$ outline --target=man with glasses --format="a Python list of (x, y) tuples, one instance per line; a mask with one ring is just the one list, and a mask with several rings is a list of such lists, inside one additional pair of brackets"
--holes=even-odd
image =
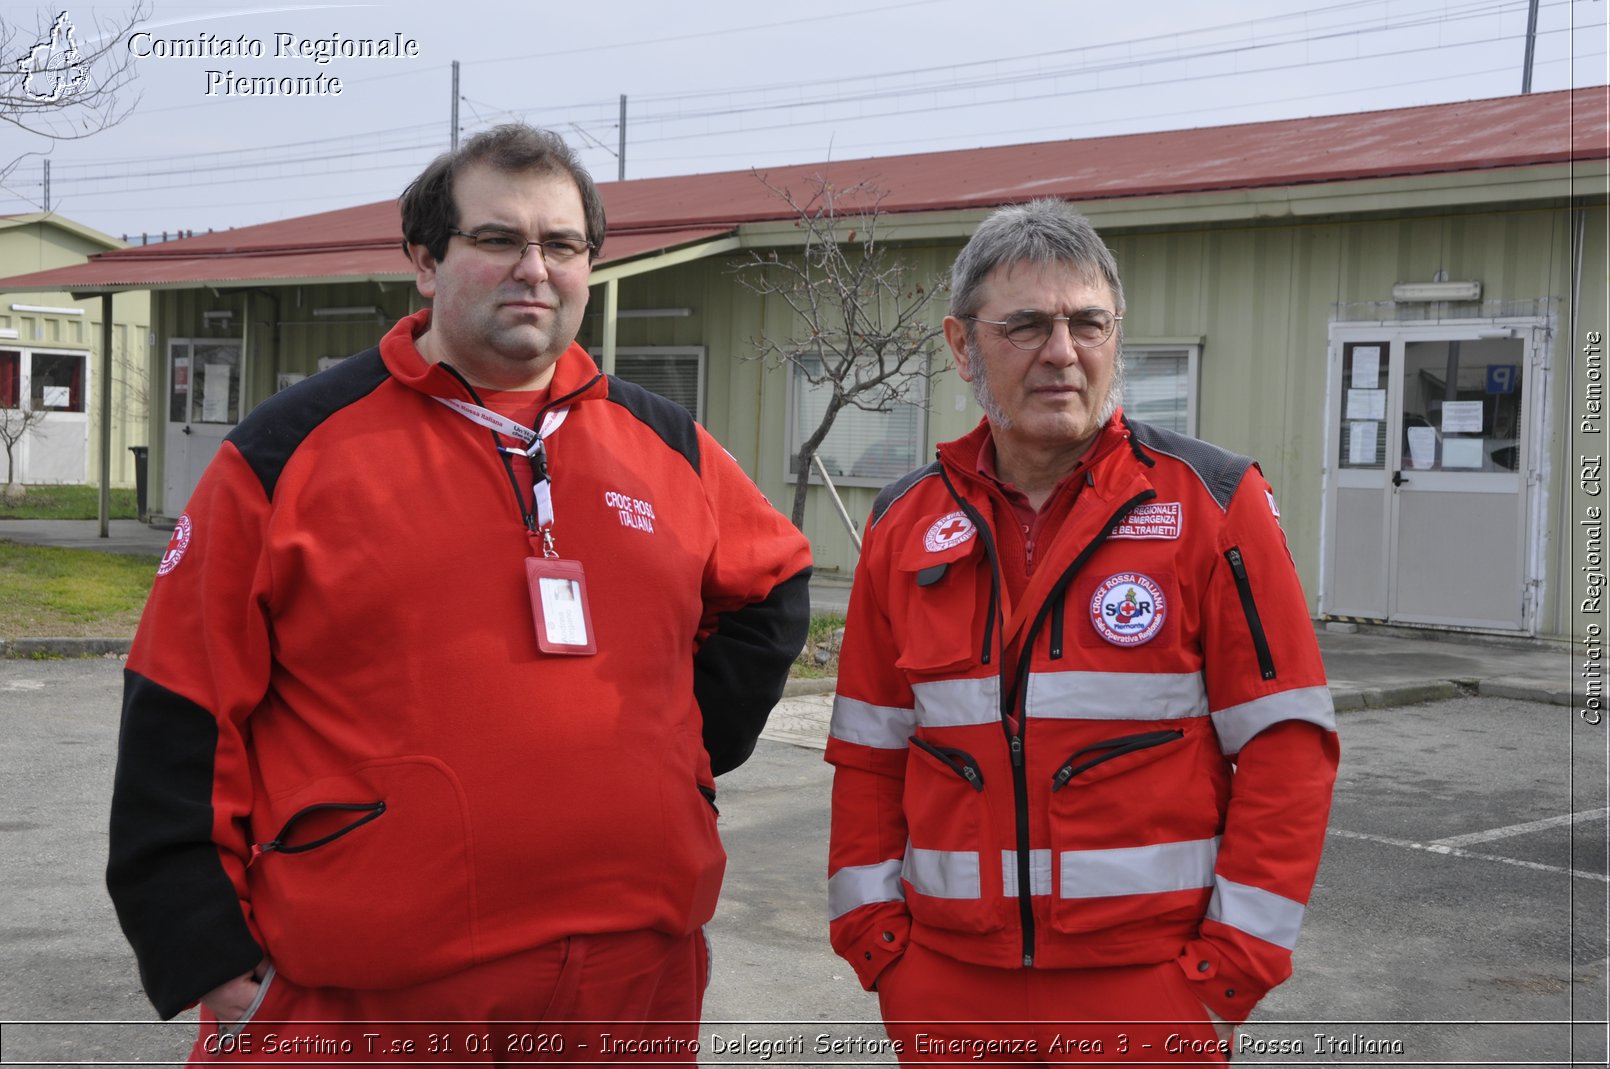
[(878, 999), (904, 1063), (965, 1061), (1215, 1063), (1234, 1051), (1233, 1026), (1290, 973), (1290, 958), (1320, 857), (1338, 753), (1331, 702), (1305, 600), (1280, 529), (1272, 491), (1253, 462), (1191, 438), (1127, 420), (1121, 412), (1123, 292), (1113, 256), (1085, 218), (1054, 200), (1001, 209), (985, 220), (955, 261), (946, 338), (986, 417), (971, 434), (940, 446), (937, 461), (886, 487), (873, 505), (851, 599), (827, 759), (836, 766), (828, 883), (832, 942)]
[(107, 880), (154, 1005), (165, 1019), (199, 1001), (202, 1022), (192, 1061), (697, 1061), (697, 1025), (710, 962), (701, 928), (713, 913), (726, 859), (716, 830), (715, 777), (747, 759), (806, 633), (808, 544), (681, 406), (601, 373), (576, 341), (606, 223), (597, 189), (560, 138), (523, 126), (503, 126), (434, 161), (401, 196), (403, 244), (430, 308), (402, 319), (375, 347), (272, 397), (232, 432), (186, 507), (129, 658)]

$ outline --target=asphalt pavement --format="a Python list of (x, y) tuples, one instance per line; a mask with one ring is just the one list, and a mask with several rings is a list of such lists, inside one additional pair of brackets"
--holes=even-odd
[[(1606, 1065), (1607, 801), (1604, 727), (1589, 727), (1565, 706), (1465, 695), (1395, 708), (1359, 708), (1341, 713), (1342, 762), (1326, 851), (1289, 981), (1266, 998), (1243, 1031), (1237, 1064), (1530, 1066)], [(167, 1064), (183, 1055), (194, 1033), (193, 1017), (156, 1023), (104, 891), (106, 820), (117, 728), (121, 662), (110, 658), (0, 661), (0, 850), (0, 1063), (69, 1065)], [(721, 828), (731, 858), (718, 915), (709, 927), (715, 955), (701, 1036), (703, 1064), (886, 1064), (888, 1054), (831, 1053), (873, 1049), (881, 1036), (874, 1002), (827, 946), (824, 902), (830, 771), (816, 746), (783, 741), (771, 730), (749, 763), (720, 780)], [(743, 1040), (793, 1045), (800, 1053), (742, 1054), (732, 1049)]]

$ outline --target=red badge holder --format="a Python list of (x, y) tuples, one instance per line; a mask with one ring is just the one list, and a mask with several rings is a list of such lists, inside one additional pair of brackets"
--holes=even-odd
[(546, 653), (566, 655), (594, 655), (597, 651), (583, 567), (580, 562), (552, 557), (526, 557), (525, 563), (537, 640), (540, 649)]

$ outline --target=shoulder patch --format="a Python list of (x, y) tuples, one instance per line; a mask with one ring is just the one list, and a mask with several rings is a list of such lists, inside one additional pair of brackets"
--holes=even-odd
[(923, 479), (936, 476), (940, 473), (940, 463), (936, 460), (927, 465), (915, 470), (888, 484), (878, 494), (873, 505), (869, 527), (876, 525), (887, 510), (902, 496)]
[(1169, 456), (1186, 464), (1196, 475), (1221, 509), (1228, 509), (1230, 501), (1247, 470), (1254, 463), (1251, 458), (1234, 453), (1198, 439), (1136, 421), (1126, 421), (1132, 436), (1146, 451)]
[(375, 346), (273, 395), (253, 409), (225, 438), (236, 447), (262, 483), (266, 496), (272, 500), (277, 480), (287, 462), (307, 436), (333, 414), (368, 395), (391, 375)]
[(700, 472), (700, 452), (694, 420), (691, 414), (679, 404), (636, 384), (611, 375), (607, 377), (608, 389), (607, 400), (621, 406), (640, 422), (649, 427), (668, 447), (682, 455), (696, 474)]

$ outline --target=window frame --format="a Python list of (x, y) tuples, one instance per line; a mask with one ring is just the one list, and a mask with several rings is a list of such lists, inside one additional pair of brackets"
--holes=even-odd
[[(696, 409), (693, 414), (695, 421), (701, 425), (705, 424), (708, 360), (706, 346), (618, 346), (615, 350), (617, 369), (611, 373), (625, 381), (633, 381), (637, 385), (642, 385), (619, 374), (618, 361), (621, 356), (669, 358), (693, 356), (697, 361)], [(592, 346), (587, 350), (594, 360), (602, 366), (603, 352), (602, 346)]]
[[(1192, 437), (1198, 437), (1199, 415), (1199, 395), (1201, 352), (1204, 344), (1200, 338), (1183, 339), (1154, 339), (1123, 342), (1123, 351), (1126, 362), (1126, 373), (1133, 369), (1135, 363), (1129, 359), (1138, 354), (1163, 353), (1185, 351), (1186, 357), (1185, 435)], [(1128, 406), (1130, 383), (1126, 380), (1125, 415), (1133, 415)]]

